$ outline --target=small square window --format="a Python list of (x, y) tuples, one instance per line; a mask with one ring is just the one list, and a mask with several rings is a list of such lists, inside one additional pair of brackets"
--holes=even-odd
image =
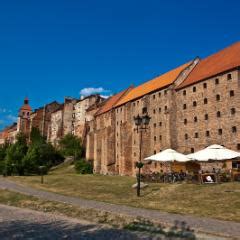
[(204, 98), (204, 104), (207, 104), (208, 103), (208, 99), (206, 98)]
[(195, 150), (193, 149), (195, 148), (191, 148), (191, 153), (194, 153)]
[(218, 118), (222, 117), (221, 116), (221, 112), (219, 110), (216, 115), (217, 115)]
[(164, 90), (164, 95), (167, 95), (167, 90)]
[(208, 131), (206, 131), (206, 137), (209, 137), (210, 136), (210, 132)]
[(183, 109), (186, 109), (187, 107), (187, 105), (185, 104), (183, 104)]
[(165, 111), (167, 111), (168, 107), (166, 105), (165, 107)]
[(193, 92), (196, 92), (196, 87), (193, 87)]
[(216, 96), (216, 100), (219, 101), (220, 101), (220, 95), (218, 93)]
[(156, 128), (156, 123), (154, 123), (154, 128)]
[(155, 108), (154, 110), (153, 108), (153, 114), (157, 113), (156, 112)]
[(197, 122), (198, 120), (196, 116), (194, 118), (194, 122)]
[(205, 120), (208, 120), (208, 114), (205, 114)]
[(160, 98), (161, 96), (161, 92), (160, 91), (158, 95), (159, 95)]
[(142, 113), (145, 114), (147, 113), (147, 107), (143, 107), (142, 109)]
[(184, 119), (184, 125), (187, 125), (187, 119)]
[(183, 93), (184, 97), (186, 94), (186, 90), (184, 90)]
[[(155, 161), (155, 169), (157, 167), (157, 163)], [(156, 154), (156, 150), (154, 150), (154, 154)]]
[(159, 126), (162, 126), (162, 122), (159, 122)]
[(236, 126), (233, 126), (232, 129), (232, 133), (236, 133), (237, 131), (237, 130)]
[(196, 107), (197, 106), (197, 102), (195, 101), (193, 101), (193, 106)]
[(240, 150), (240, 144), (237, 144), (237, 150)]
[(236, 112), (235, 108), (231, 108), (231, 113), (233, 116)]
[(160, 135), (159, 138), (160, 142), (162, 139), (162, 135)]
[(231, 90), (229, 93), (231, 98), (232, 97), (234, 96), (234, 90)]
[(206, 90), (207, 86), (207, 83), (204, 83), (203, 85), (203, 89), (204, 87)]
[(154, 138), (155, 143), (157, 139), (155, 135)]
[(222, 135), (222, 129), (218, 129), (218, 134), (221, 135)]
[(215, 80), (215, 84), (218, 85), (219, 83), (219, 79), (217, 77)]
[(155, 99), (155, 93), (153, 96), (153, 99)]
[(188, 138), (188, 134), (185, 134), (184, 136), (186, 141)]
[(195, 136), (196, 139), (197, 137), (198, 139), (199, 135), (196, 131)]
[(159, 113), (161, 113), (161, 108), (159, 108)]
[(232, 79), (232, 75), (230, 74), (227, 75), (227, 80), (231, 80)]

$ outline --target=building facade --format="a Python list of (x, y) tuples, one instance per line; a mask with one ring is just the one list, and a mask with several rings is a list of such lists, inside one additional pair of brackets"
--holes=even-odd
[[(140, 159), (139, 152), (139, 135), (135, 130), (134, 117), (143, 114), (147, 112), (151, 118), (149, 127), (143, 134), (143, 142), (141, 159), (154, 154), (165, 149), (170, 148), (187, 154), (201, 149), (212, 144), (220, 144), (234, 150), (240, 151), (240, 133), (239, 129), (240, 113), (238, 108), (240, 99), (240, 54), (240, 43), (236, 43), (225, 49), (202, 60), (198, 58), (166, 73), (152, 80), (132, 89), (115, 103), (109, 111), (104, 113), (100, 118), (97, 114), (91, 125), (88, 137), (88, 143), (87, 158), (94, 160), (94, 169), (96, 173), (127, 175), (135, 175), (136, 171), (135, 164)], [(149, 165), (144, 165), (144, 171), (151, 171), (163, 169), (165, 166), (159, 163), (154, 163)], [(107, 141), (114, 143), (110, 145)]]
[(40, 130), (41, 135), (47, 138), (51, 121), (51, 114), (57, 110), (60, 106), (62, 104), (60, 104), (55, 101), (53, 102), (45, 105), (45, 106), (35, 110), (35, 111), (31, 113), (30, 118), (30, 130), (31, 132), (32, 128), (36, 128)]

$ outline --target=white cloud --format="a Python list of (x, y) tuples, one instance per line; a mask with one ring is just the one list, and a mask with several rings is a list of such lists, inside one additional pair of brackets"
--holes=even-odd
[(0, 113), (6, 113), (7, 111), (8, 110), (4, 108), (0, 108)]
[(99, 95), (103, 98), (106, 99), (112, 96), (113, 95)]
[(84, 88), (80, 91), (80, 95), (84, 96), (88, 96), (94, 94), (100, 94), (109, 93), (112, 91), (108, 90), (103, 89), (105, 88), (100, 87), (98, 88), (90, 87), (88, 88)]
[(4, 108), (0, 108), (0, 113), (11, 113), (12, 111), (8, 109)]
[(6, 116), (6, 120), (7, 119), (13, 122), (17, 122), (17, 117), (13, 115), (10, 114)]

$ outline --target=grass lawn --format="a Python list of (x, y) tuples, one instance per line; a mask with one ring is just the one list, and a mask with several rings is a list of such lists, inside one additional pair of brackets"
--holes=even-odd
[(174, 184), (161, 184), (155, 183), (149, 184), (149, 187), (142, 191), (142, 195), (140, 198), (136, 197), (136, 190), (130, 187), (137, 181), (133, 178), (129, 177), (112, 176), (90, 175), (79, 175), (72, 173), (68, 170), (64, 171), (57, 169), (49, 175), (44, 177), (45, 183), (41, 185), (39, 176), (23, 177), (11, 177), (11, 179), (19, 183), (26, 184), (36, 188), (66, 195), (118, 204), (122, 204), (137, 207), (161, 210), (174, 213), (190, 214), (200, 216), (210, 217), (219, 219), (228, 220), (240, 221), (240, 183), (234, 182), (214, 185)]

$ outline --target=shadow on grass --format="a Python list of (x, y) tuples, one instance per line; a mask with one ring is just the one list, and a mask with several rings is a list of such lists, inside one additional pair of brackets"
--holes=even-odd
[(74, 224), (68, 224), (61, 221), (57, 221), (53, 223), (34, 223), (27, 221), (16, 220), (18, 221), (14, 221), (2, 222), (0, 225), (0, 240), (19, 239), (17, 240), (34, 239), (54, 240), (57, 239), (87, 239), (91, 240), (100, 239), (106, 239), (111, 240), (124, 239), (128, 240), (137, 239), (141, 239), (134, 233), (125, 230), (108, 228), (100, 227), (96, 225)]

